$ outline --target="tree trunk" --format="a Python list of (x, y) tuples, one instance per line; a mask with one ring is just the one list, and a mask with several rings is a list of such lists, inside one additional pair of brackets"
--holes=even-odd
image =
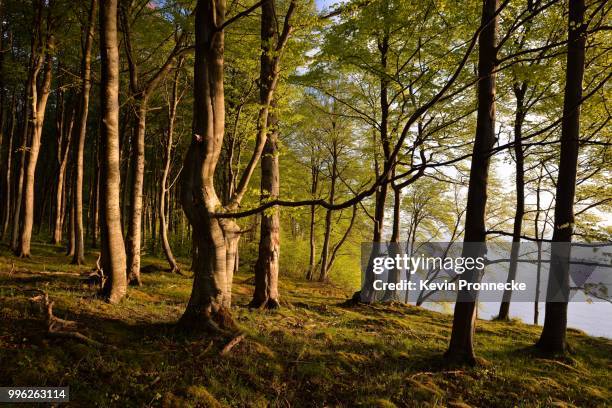
[(117, 303), (123, 298), (126, 292), (126, 258), (123, 237), (121, 231), (120, 200), (120, 161), (119, 138), (119, 58), (117, 31), (117, 6), (118, 0), (102, 0), (100, 10), (100, 44), (102, 69), (101, 82), (101, 113), (103, 118), (102, 122), (100, 143), (101, 159), (101, 184), (100, 188), (101, 202), (100, 210), (101, 228), (101, 267), (107, 279), (102, 291), (110, 303)]
[[(329, 252), (331, 236), (332, 216), (332, 210), (328, 208), (326, 212), (324, 240), (323, 244), (321, 259), (321, 266), (319, 278), (319, 282), (324, 282), (328, 280), (329, 264)], [(329, 202), (333, 205), (335, 198), (335, 194), (337, 178), (337, 164), (338, 158), (337, 139), (335, 139), (336, 135), (334, 129), (332, 136), (334, 139), (332, 143), (332, 164), (330, 178), (330, 185)], [(335, 121), (332, 125), (335, 130)]]
[[(57, 157), (59, 166), (56, 186), (55, 209), (53, 228), (52, 244), (57, 245), (61, 244), (62, 239), (64, 214), (66, 204), (65, 200), (66, 196), (65, 192), (65, 178), (71, 142), (71, 133), (74, 111), (72, 108), (68, 120), (70, 124), (66, 132), (66, 118), (62, 108), (58, 114), (61, 117), (57, 120), (60, 122), (57, 127), (57, 138), (58, 148)], [(65, 104), (62, 101), (61, 105)]]
[[(513, 230), (511, 256), (507, 282), (510, 283), (516, 278), (520, 245), (520, 238), (524, 213), (525, 189), (524, 174), (524, 155), (522, 143), (522, 126), (525, 114), (524, 109), (524, 98), (528, 83), (524, 82), (521, 84), (514, 84), (514, 92), (516, 100), (516, 107), (514, 129), (514, 146), (516, 165), (515, 169), (516, 173), (516, 206)], [(510, 302), (512, 294), (512, 290), (505, 290), (497, 319), (500, 320), (509, 320), (509, 314)]]
[[(401, 188), (394, 188), (393, 224), (392, 229), (392, 233), (389, 246), (389, 256), (395, 257), (396, 254), (401, 254), (400, 241), (400, 226), (401, 204)], [(400, 301), (398, 291), (387, 289), (381, 301), (388, 302)], [(399, 283), (401, 275), (401, 270), (397, 268), (394, 268), (388, 272), (388, 277), (387, 279), (388, 283)]]
[[(483, 4), (481, 24), (484, 28), (480, 34), (479, 45), (478, 76), (478, 98), (477, 125), (469, 180), (464, 237), (463, 258), (483, 257), (485, 253), (485, 241), (486, 237), (485, 218), (488, 177), (490, 158), (489, 150), (493, 147), (495, 140), (495, 82), (497, 19), (496, 12), (499, 0), (484, 0)], [(475, 364), (475, 358), (473, 343), (477, 305), (474, 292), (466, 293), (460, 291), (455, 306), (450, 343), (445, 357), (450, 360)], [(482, 270), (473, 269), (462, 274), (462, 278), (468, 281), (479, 281)]]
[[(309, 247), (310, 251), (309, 256), (309, 268), (306, 277), (307, 280), (312, 280), (314, 275), (316, 255), (316, 238), (315, 234), (316, 216), (316, 205), (310, 205), (310, 217), (309, 240)], [(312, 149), (311, 166), (311, 198), (314, 199), (317, 193), (318, 187), (319, 168), (315, 156), (315, 148)]]
[[(255, 290), (250, 306), (256, 308), (276, 309), (280, 306), (279, 302), (278, 283), (280, 248), (280, 221), (279, 208), (275, 206), (268, 212), (262, 213), (258, 260), (255, 266)], [(275, 114), (271, 112), (268, 125), (270, 129), (261, 160), (261, 193), (262, 201), (278, 198), (280, 189), (279, 177), (278, 148), (278, 133)]]
[[(375, 292), (373, 288), (375, 277), (371, 265), (375, 257), (379, 256), (384, 229), (384, 218), (385, 206), (389, 184), (385, 182), (378, 187), (375, 196), (375, 209), (374, 220), (373, 243), (369, 261), (365, 271), (365, 277), (361, 291), (354, 294), (353, 298), (365, 303), (371, 303), (375, 301)], [(384, 162), (384, 167), (383, 171), (387, 172), (393, 164), (388, 161), (391, 154), (388, 130), (389, 108), (388, 94), (389, 80), (384, 73), (380, 79), (380, 105), (381, 111), (380, 134), (381, 143), (383, 148)], [(387, 31), (378, 42), (382, 72), (386, 71), (389, 47), (389, 34)]]
[(78, 117), (76, 153), (76, 162), (74, 192), (74, 228), (75, 250), (72, 262), (73, 264), (82, 265), (85, 261), (83, 217), (83, 174), (85, 142), (87, 131), (87, 123), (91, 83), (91, 55), (94, 33), (94, 24), (97, 5), (97, 0), (92, 0), (90, 7), (87, 34), (82, 58), (81, 71), (81, 86), (80, 99), (78, 109)]
[(178, 85), (180, 74), (180, 70), (183, 60), (181, 59), (178, 64), (173, 81), (171, 96), (171, 100), (169, 101), (167, 137), (165, 142), (164, 161), (160, 184), (159, 210), (160, 224), (160, 231), (163, 251), (170, 266), (170, 273), (179, 273), (180, 269), (175, 259), (169, 243), (168, 234), (168, 223), (166, 215), (167, 203), (166, 196), (169, 190), (168, 183), (168, 179), (172, 157), (174, 127), (176, 116), (176, 111), (178, 104)]
[(6, 190), (4, 195), (3, 220), (2, 234), (0, 239), (4, 240), (8, 235), (11, 216), (12, 200), (12, 170), (14, 134), (16, 122), (16, 115), (15, 94), (13, 94), (11, 105), (11, 117), (7, 141), (6, 159), (4, 162), (6, 167), (4, 169)]
[(141, 286), (140, 271), (141, 235), (142, 225), (143, 197), (145, 156), (145, 136), (147, 107), (148, 103), (146, 96), (138, 102), (138, 112), (136, 116), (137, 123), (136, 127), (135, 138), (132, 143), (132, 180), (130, 186), (130, 214), (128, 221), (127, 246), (127, 270), (129, 283)]
[(214, 28), (223, 25), (226, 5), (224, 0), (209, 1), (198, 0), (195, 14), (195, 37), (193, 138), (185, 157), (183, 170), (181, 176), (181, 202), (185, 213), (193, 229), (192, 238), (194, 246), (192, 265), (194, 276), (192, 292), (186, 309), (179, 323), (187, 329), (209, 329), (215, 331), (234, 328), (234, 323), (230, 315), (231, 297), (231, 272), (226, 269), (227, 246), (223, 229), (224, 221), (210, 215), (221, 205), (214, 186), (215, 169), (221, 150), (225, 124), (224, 79), (224, 30)]
[[(564, 353), (567, 347), (566, 338), (568, 298), (569, 292), (569, 270), (570, 246), (574, 225), (574, 212), (573, 207), (575, 196), (580, 130), (580, 106), (582, 98), (582, 84), (584, 73), (586, 30), (584, 22), (585, 0), (569, 0), (568, 45), (563, 117), (562, 122), (559, 170), (556, 188), (553, 240), (551, 258), (551, 264), (543, 331), (537, 343), (537, 348), (550, 353)], [(554, 295), (556, 291), (563, 300), (551, 299)]]
[(25, 168), (23, 184), (23, 194), (21, 226), (16, 253), (19, 257), (29, 258), (33, 223), (34, 219), (34, 196), (35, 174), (41, 143), (41, 139), (46, 108), (47, 103), (51, 87), (53, 60), (50, 54), (54, 48), (55, 40), (53, 34), (48, 34), (47, 38), (46, 49), (46, 60), (42, 83), (39, 91), (36, 82), (36, 75), (32, 78), (30, 91), (31, 101), (31, 110), (33, 127), (31, 130), (31, 142), (29, 146), (29, 153), (26, 167)]

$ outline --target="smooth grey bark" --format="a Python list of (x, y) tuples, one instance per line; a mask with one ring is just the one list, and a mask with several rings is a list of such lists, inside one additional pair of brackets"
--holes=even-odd
[(101, 267), (107, 279), (103, 288), (102, 293), (110, 303), (117, 303), (125, 296), (127, 283), (125, 247), (121, 230), (120, 201), (120, 164), (119, 131), (119, 57), (117, 29), (117, 12), (118, 0), (101, 0), (99, 16), (100, 26), (100, 47), (102, 72), (100, 89), (102, 122), (100, 130), (101, 183), (100, 187)]

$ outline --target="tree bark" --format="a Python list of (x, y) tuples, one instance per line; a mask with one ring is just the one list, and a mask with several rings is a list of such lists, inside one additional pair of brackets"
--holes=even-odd
[[(392, 233), (389, 245), (389, 255), (393, 257), (397, 254), (401, 254), (400, 241), (400, 226), (401, 204), (401, 188), (394, 186), (393, 190), (394, 194), (393, 219)], [(381, 301), (388, 302), (400, 301), (398, 291), (387, 289)], [(401, 270), (397, 268), (393, 268), (388, 273), (388, 283), (398, 283), (401, 276)]]
[(160, 184), (159, 210), (160, 222), (160, 231), (163, 251), (170, 266), (170, 273), (179, 273), (180, 269), (174, 257), (168, 238), (168, 221), (166, 215), (167, 208), (168, 208), (166, 196), (170, 188), (168, 185), (168, 178), (170, 171), (170, 167), (172, 160), (172, 152), (174, 140), (174, 127), (176, 116), (176, 112), (179, 100), (178, 93), (178, 85), (180, 74), (180, 70), (183, 60), (181, 59), (178, 63), (173, 82), (170, 102), (169, 100), (167, 137), (164, 144), (164, 161)]
[(83, 52), (81, 67), (81, 90), (79, 99), (78, 114), (78, 125), (75, 129), (77, 141), (76, 148), (76, 163), (74, 187), (74, 229), (75, 249), (72, 264), (82, 265), (85, 260), (83, 217), (83, 189), (84, 157), (85, 143), (87, 131), (87, 123), (91, 83), (91, 55), (94, 33), (94, 24), (97, 5), (97, 0), (92, 0), (90, 8), (87, 32)]
[(101, 0), (100, 9), (100, 45), (102, 70), (101, 81), (101, 107), (102, 121), (100, 142), (101, 160), (100, 210), (101, 228), (101, 267), (107, 279), (102, 291), (110, 303), (118, 303), (124, 296), (126, 292), (126, 258), (123, 237), (121, 231), (120, 200), (120, 164), (119, 131), (119, 54), (117, 32), (117, 6), (118, 0)]
[[(250, 306), (256, 308), (276, 309), (280, 306), (279, 301), (278, 282), (280, 250), (280, 212), (278, 207), (274, 206), (270, 211), (262, 214), (258, 257), (255, 267), (255, 290)], [(270, 129), (261, 160), (261, 196), (263, 201), (278, 198), (280, 190), (280, 176), (278, 158), (278, 135), (276, 115), (271, 112), (268, 125)]]
[[(477, 122), (469, 180), (464, 237), (463, 258), (475, 258), (484, 256), (486, 235), (485, 218), (490, 157), (489, 150), (493, 147), (495, 140), (495, 73), (496, 63), (497, 17), (498, 0), (483, 0), (482, 24), (484, 28), (480, 34), (479, 43), (478, 77), (478, 99)], [(476, 294), (460, 291), (455, 306), (451, 336), (449, 347), (445, 355), (447, 359), (459, 362), (472, 364), (476, 363), (473, 345), (477, 304), (473, 299)], [(482, 270), (473, 269), (462, 274), (462, 278), (468, 281), (479, 281)]]
[[(307, 280), (312, 280), (314, 275), (316, 256), (316, 238), (315, 234), (316, 216), (316, 206), (311, 204), (310, 209), (309, 244), (309, 268), (306, 277)], [(315, 149), (313, 146), (311, 154), (311, 198), (314, 199), (317, 193), (318, 188), (319, 168), (317, 160), (315, 156)]]
[(194, 102), (193, 137), (185, 157), (183, 171), (181, 175), (181, 202), (185, 213), (193, 229), (192, 239), (194, 247), (192, 265), (194, 276), (192, 292), (186, 309), (178, 324), (187, 329), (207, 329), (215, 331), (234, 328), (234, 323), (230, 314), (231, 298), (231, 272), (226, 269), (227, 248), (222, 221), (211, 216), (221, 204), (215, 190), (214, 181), (215, 170), (221, 150), (225, 124), (224, 77), (224, 31), (221, 27), (224, 22), (226, 7), (225, 0), (198, 0), (195, 15), (195, 29)]
[(145, 139), (146, 117), (148, 106), (148, 101), (146, 96), (138, 102), (138, 111), (136, 115), (137, 121), (137, 128), (132, 146), (132, 158), (131, 162), (132, 168), (132, 178), (130, 186), (130, 215), (128, 219), (128, 229), (126, 242), (127, 258), (128, 283), (141, 286), (140, 267), (141, 241), (143, 202), (144, 173), (145, 159)]
[[(565, 353), (567, 346), (566, 341), (567, 313), (569, 289), (569, 269), (570, 247), (574, 226), (574, 211), (573, 207), (575, 196), (580, 130), (580, 106), (582, 98), (582, 84), (584, 73), (586, 33), (586, 26), (584, 22), (585, 0), (569, 0), (568, 35), (568, 45), (564, 105), (562, 123), (559, 168), (556, 190), (553, 237), (550, 272), (543, 331), (536, 345), (540, 349), (549, 353)], [(557, 291), (563, 300), (551, 299), (552, 291)]]
[[(56, 184), (55, 211), (54, 215), (52, 244), (58, 245), (62, 242), (64, 213), (66, 205), (65, 200), (66, 195), (65, 186), (65, 178), (71, 142), (70, 139), (71, 134), (70, 130), (66, 131), (66, 119), (70, 123), (72, 123), (74, 110), (70, 109), (69, 118), (66, 117), (64, 96), (60, 94), (58, 103), (57, 122), (56, 130), (57, 132), (57, 161), (59, 166)], [(71, 128), (72, 124), (68, 127)]]
[[(16, 253), (20, 257), (29, 258), (34, 217), (34, 195), (35, 173), (40, 149), (43, 126), (47, 103), (51, 88), (53, 61), (51, 54), (55, 47), (55, 38), (52, 32), (48, 32), (45, 45), (46, 51), (33, 49), (33, 52), (44, 54), (37, 57), (39, 62), (35, 62), (30, 83), (30, 109), (32, 125), (31, 130), (31, 141), (29, 145), (29, 153), (23, 179), (23, 195), (21, 225)], [(36, 78), (42, 59), (46, 60), (40, 89), (38, 89)], [(48, 21), (49, 27), (52, 22)]]
[[(507, 281), (509, 283), (516, 278), (520, 245), (520, 239), (524, 214), (525, 189), (524, 174), (524, 153), (522, 143), (522, 126), (525, 114), (524, 109), (524, 99), (527, 88), (527, 82), (513, 85), (516, 102), (516, 107), (514, 129), (514, 146), (516, 166), (515, 169), (516, 173), (515, 177), (516, 191), (516, 206), (513, 229), (511, 254), (510, 263)], [(509, 316), (510, 302), (512, 294), (511, 289), (504, 292), (497, 320), (509, 320)]]
[[(324, 238), (321, 257), (321, 264), (319, 278), (319, 282), (324, 282), (328, 280), (329, 264), (329, 253), (331, 236), (332, 216), (332, 209), (327, 209), (326, 213)], [(329, 202), (333, 204), (335, 199), (336, 189), (336, 185), (338, 174), (337, 166), (338, 156), (338, 142), (336, 138), (335, 128), (336, 126), (334, 121), (332, 124), (332, 136), (333, 138), (331, 151), (332, 155), (332, 163), (330, 175), (330, 183)]]
[(4, 161), (6, 167), (4, 169), (6, 191), (5, 189), (3, 212), (3, 220), (2, 235), (0, 235), (0, 239), (4, 240), (8, 235), (11, 216), (12, 200), (12, 177), (14, 134), (16, 122), (16, 109), (15, 98), (16, 94), (14, 92), (11, 104), (11, 116), (7, 141), (6, 159)]
[[(378, 187), (375, 196), (375, 203), (374, 226), (372, 242), (373, 242), (372, 249), (368, 266), (365, 271), (365, 277), (361, 291), (354, 294), (353, 299), (357, 299), (361, 302), (366, 303), (371, 303), (375, 301), (375, 292), (373, 288), (373, 284), (375, 277), (372, 271), (371, 264), (374, 257), (377, 257), (381, 246), (384, 229), (384, 215), (388, 189), (388, 182), (385, 182)], [(389, 47), (389, 33), (385, 32), (378, 42), (378, 48), (380, 56), (381, 69), (383, 73), (380, 79), (380, 100), (379, 100), (381, 111), (380, 134), (380, 138), (383, 149), (384, 161), (384, 172), (390, 167), (389, 159), (391, 154), (390, 143), (388, 131), (389, 107), (388, 94), (389, 80), (384, 72), (386, 72)]]

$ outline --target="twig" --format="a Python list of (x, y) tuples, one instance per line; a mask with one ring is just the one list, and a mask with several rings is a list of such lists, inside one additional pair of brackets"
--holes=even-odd
[(245, 334), (240, 334), (232, 339), (220, 352), (219, 355), (222, 356), (227, 355), (232, 349), (233, 348), (245, 338)]

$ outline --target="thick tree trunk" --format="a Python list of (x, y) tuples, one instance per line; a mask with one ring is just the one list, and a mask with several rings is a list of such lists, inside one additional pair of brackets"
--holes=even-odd
[[(511, 256), (507, 282), (513, 281), (516, 277), (520, 244), (520, 238), (524, 213), (525, 190), (524, 173), (524, 155), (522, 143), (522, 126), (525, 114), (524, 109), (524, 98), (528, 83), (524, 82), (521, 84), (514, 84), (514, 92), (516, 100), (516, 107), (514, 129), (514, 146), (516, 166), (516, 206), (513, 230)], [(511, 290), (504, 291), (504, 293), (497, 320), (509, 320), (509, 316), (510, 302), (512, 294)]]
[(74, 186), (74, 229), (75, 249), (72, 263), (80, 265), (85, 262), (85, 258), (83, 216), (83, 174), (85, 142), (87, 131), (87, 121), (88, 115), (91, 84), (91, 55), (94, 33), (94, 24), (97, 5), (97, 0), (92, 0), (89, 13), (89, 19), (86, 40), (82, 58), (81, 71), (81, 89), (78, 110), (77, 133), (75, 181)]
[[(479, 42), (477, 127), (474, 143), (468, 191), (464, 238), (464, 246), (462, 256), (466, 258), (470, 257), (475, 259), (484, 256), (486, 235), (485, 218), (489, 166), (490, 160), (489, 150), (493, 147), (495, 140), (495, 83), (497, 20), (496, 13), (498, 5), (498, 0), (484, 0), (482, 12), (482, 24), (484, 28), (480, 34)], [(445, 355), (447, 359), (460, 362), (475, 363), (475, 356), (473, 346), (473, 340), (477, 307), (476, 301), (471, 299), (477, 294), (459, 292), (455, 306), (451, 336), (449, 347)], [(479, 281), (482, 270), (473, 269), (464, 273), (461, 278), (470, 281)]]
[[(575, 196), (580, 130), (580, 105), (582, 98), (582, 84), (584, 73), (586, 33), (586, 26), (584, 22), (585, 0), (569, 0), (568, 37), (568, 45), (563, 117), (562, 121), (561, 142), (558, 178), (556, 188), (553, 241), (551, 259), (551, 264), (543, 331), (537, 343), (537, 348), (550, 353), (562, 353), (566, 351), (567, 303), (569, 292), (569, 270), (570, 246), (574, 225), (574, 212), (573, 208)], [(561, 299), (551, 299), (555, 291)]]
[(101, 184), (100, 188), (101, 202), (100, 210), (101, 228), (101, 267), (107, 279), (102, 291), (110, 303), (117, 303), (123, 298), (126, 292), (126, 258), (123, 237), (121, 231), (120, 200), (120, 161), (119, 138), (119, 58), (117, 31), (117, 6), (118, 0), (102, 0), (100, 6), (100, 43), (102, 70), (101, 81), (101, 108), (102, 120), (100, 144), (101, 156)]
[(130, 215), (128, 219), (128, 228), (126, 248), (127, 252), (127, 270), (129, 283), (140, 286), (141, 285), (140, 272), (140, 263), (143, 202), (144, 173), (145, 159), (145, 136), (147, 107), (148, 103), (146, 97), (139, 101), (138, 107), (136, 130), (132, 144), (132, 158), (131, 162), (132, 168), (132, 180), (130, 186)]
[(214, 181), (215, 170), (221, 150), (225, 124), (224, 77), (224, 30), (214, 28), (223, 25), (226, 5), (224, 0), (207, 1), (198, 0), (196, 8), (195, 23), (194, 105), (193, 138), (185, 157), (182, 175), (181, 202), (185, 213), (193, 229), (192, 239), (194, 246), (192, 265), (194, 276), (192, 292), (186, 309), (179, 323), (187, 329), (209, 329), (214, 331), (233, 328), (234, 324), (230, 314), (231, 298), (231, 271), (227, 270), (227, 245), (223, 228), (225, 222), (212, 216), (221, 204), (215, 190)]

